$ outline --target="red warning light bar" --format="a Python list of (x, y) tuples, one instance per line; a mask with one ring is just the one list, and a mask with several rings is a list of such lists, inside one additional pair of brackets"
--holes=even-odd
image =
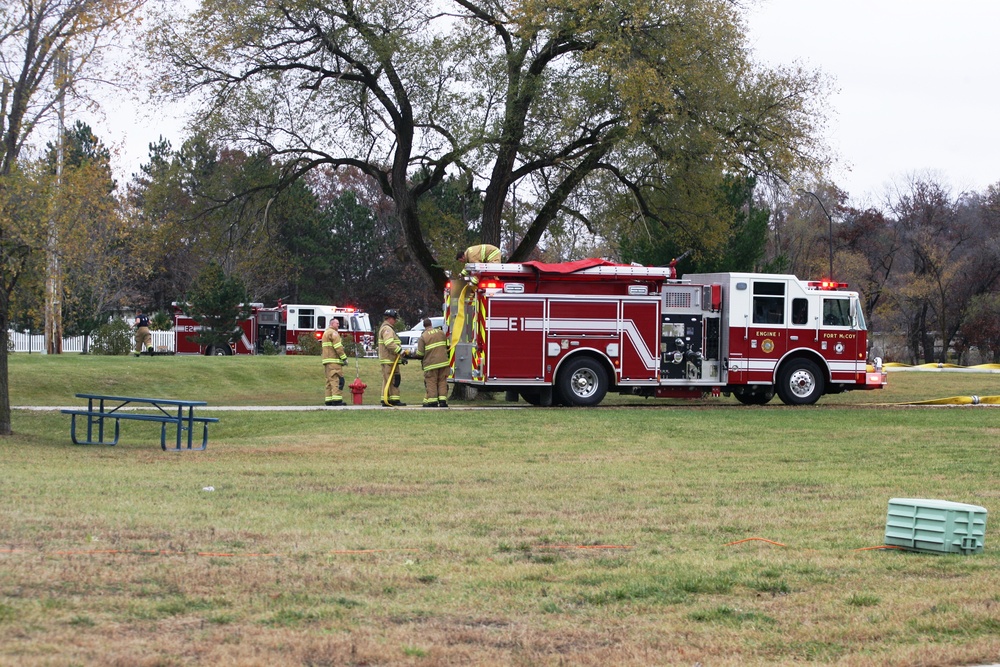
[(848, 287), (848, 283), (844, 282), (839, 282), (827, 279), (825, 279), (818, 281), (810, 281), (807, 283), (809, 287), (822, 290), (832, 290), (845, 289)]

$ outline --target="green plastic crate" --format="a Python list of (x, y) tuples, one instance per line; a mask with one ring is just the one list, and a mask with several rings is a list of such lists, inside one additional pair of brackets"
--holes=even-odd
[(885, 544), (925, 553), (953, 553), (968, 554), (981, 553), (984, 548), (985, 531), (987, 512), (985, 508), (975, 505), (939, 500), (894, 498), (889, 501), (886, 524)]

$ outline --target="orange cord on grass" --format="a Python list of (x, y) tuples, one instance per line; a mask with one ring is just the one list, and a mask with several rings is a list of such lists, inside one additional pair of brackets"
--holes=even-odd
[[(760, 537), (752, 537), (725, 544), (725, 546), (732, 546), (751, 541), (761, 541), (778, 546), (787, 547), (787, 545)], [(882, 550), (885, 549), (906, 550), (904, 547), (889, 545), (880, 545), (855, 549), (852, 551)]]
[(853, 550), (855, 551), (880, 550), (887, 549), (902, 550), (907, 551), (904, 547), (892, 545), (880, 545), (855, 549)]
[(195, 555), (205, 557), (280, 557), (280, 554), (264, 554), (252, 553), (246, 554), (224, 553), (202, 552), (196, 552)]
[[(250, 553), (246, 554), (205, 552), (196, 552), (192, 553), (180, 551), (158, 550), (118, 549), (109, 549), (105, 550), (60, 550), (48, 552), (53, 555), (111, 555), (115, 554), (134, 555), (150, 555), (175, 556), (194, 555), (204, 557), (279, 557), (283, 554), (267, 553)], [(3, 549), (0, 553), (26, 553), (24, 549)]]
[(605, 549), (632, 549), (633, 547), (629, 545), (540, 545), (535, 548), (542, 549), (594, 549), (598, 550)]
[(762, 541), (774, 545), (783, 547), (787, 547), (788, 545), (774, 541), (759, 537), (752, 537), (736, 541), (725, 544), (724, 546), (732, 546), (751, 541)]
[(420, 549), (408, 548), (402, 548), (400, 549), (376, 549), (354, 550), (335, 550), (328, 552), (331, 554), (358, 554), (379, 553), (396, 551), (411, 552), (418, 552)]
[[(284, 554), (270, 553), (248, 553), (244, 554), (224, 552), (191, 552), (160, 550), (118, 549), (104, 549), (102, 550), (60, 550), (48, 552), (53, 555), (111, 555), (115, 554), (134, 555), (147, 555), (176, 556), (193, 555), (201, 557), (228, 558), (282, 557)], [(333, 554), (360, 554), (381, 553), (397, 551), (404, 552), (417, 552), (421, 549), (409, 548), (399, 549), (334, 550), (328, 553)], [(26, 549), (0, 549), (0, 553), (27, 553)]]
[[(53, 555), (110, 555), (108, 554), (177, 556), (189, 555), (189, 552), (160, 550), (115, 549), (105, 550), (61, 550), (49, 552)], [(604, 545), (539, 545), (533, 548), (542, 549), (567, 550), (571, 549), (588, 550), (629, 550), (635, 548), (630, 545)], [(282, 557), (282, 554), (270, 553), (252, 553), (244, 554), (217, 552), (192, 552), (195, 556), (204, 557), (229, 558), (261, 558)], [(346, 555), (400, 552), (420, 552), (415, 548), (334, 550), (327, 552), (332, 555)], [(788, 548), (786, 544), (760, 537), (751, 537), (724, 544), (724, 546), (733, 546), (752, 541), (760, 541), (773, 545)], [(855, 549), (852, 551), (885, 550), (907, 550), (903, 547), (892, 545), (879, 545)], [(26, 549), (0, 549), (0, 554), (28, 553)]]

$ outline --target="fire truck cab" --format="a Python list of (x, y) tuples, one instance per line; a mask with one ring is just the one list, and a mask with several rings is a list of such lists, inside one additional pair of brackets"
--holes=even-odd
[(653, 397), (699, 397), (709, 394), (731, 394), (744, 404), (766, 404), (776, 393), (786, 405), (814, 404), (823, 394), (885, 386), (886, 378), (880, 367), (868, 369), (866, 325), (858, 295), (835, 283), (806, 282), (790, 275), (738, 273), (691, 274), (677, 280), (672, 267), (648, 267), (614, 264), (598, 259), (560, 264), (470, 264), (465, 267), (470, 279), (456, 308), (462, 311), (453, 334), (452, 382), (489, 390), (515, 392), (532, 404), (597, 405), (609, 391)]
[(288, 354), (297, 354), (299, 350), (299, 341), (301, 336), (311, 336), (319, 341), (328, 323), (334, 319), (339, 321), (339, 332), (345, 340), (356, 340), (361, 343), (367, 353), (374, 348), (374, 340), (369, 315), (352, 307), (341, 307), (316, 305), (289, 304), (277, 307), (283, 317), (279, 328), (276, 333)]
[(362, 345), (366, 356), (374, 352), (374, 340), (369, 315), (352, 307), (341, 307), (322, 305), (282, 304), (272, 307), (265, 307), (260, 303), (249, 304), (249, 315), (238, 323), (240, 336), (231, 345), (204, 346), (197, 343), (195, 339), (201, 327), (197, 321), (184, 314), (180, 304), (174, 303), (174, 316), (175, 349), (178, 354), (197, 354), (221, 356), (245, 354), (260, 354), (265, 341), (270, 341), (280, 353), (297, 354), (302, 336), (320, 339), (329, 321), (336, 319), (340, 322), (339, 330), (344, 340), (356, 340)]

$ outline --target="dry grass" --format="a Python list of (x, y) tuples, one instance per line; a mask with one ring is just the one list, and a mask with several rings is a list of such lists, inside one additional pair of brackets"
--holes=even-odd
[[(0, 665), (218, 665), (691, 664), (961, 665), (1000, 659), (1000, 563), (989, 531), (984, 555), (946, 557), (857, 549), (881, 544), (888, 498), (933, 497), (998, 507), (1000, 408), (879, 408), (836, 404), (808, 409), (746, 408), (725, 402), (716, 407), (610, 408), (579, 410), (221, 413), (208, 452), (179, 455), (160, 452), (156, 428), (136, 422), (123, 425), (123, 443), (116, 448), (74, 447), (68, 443), (68, 422), (57, 414), (16, 413), (16, 437), (0, 441)], [(926, 392), (924, 376), (892, 376), (897, 397)], [(991, 391), (949, 379), (946, 395)], [(756, 541), (729, 543), (760, 536), (788, 546)]]

